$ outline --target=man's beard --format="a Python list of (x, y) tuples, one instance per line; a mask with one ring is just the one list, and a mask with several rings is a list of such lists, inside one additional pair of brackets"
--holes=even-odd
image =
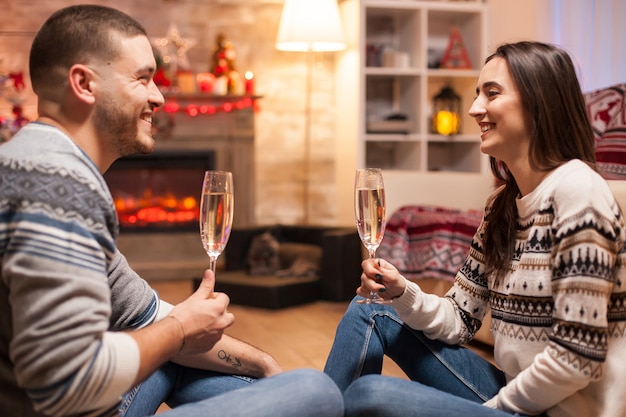
[(126, 113), (122, 105), (121, 107), (110, 100), (106, 100), (97, 107), (94, 116), (94, 123), (96, 128), (100, 134), (104, 134), (105, 137), (109, 137), (110, 143), (104, 146), (114, 151), (121, 157), (136, 154), (147, 154), (153, 151), (154, 140), (148, 143), (139, 139), (138, 124), (138, 117)]

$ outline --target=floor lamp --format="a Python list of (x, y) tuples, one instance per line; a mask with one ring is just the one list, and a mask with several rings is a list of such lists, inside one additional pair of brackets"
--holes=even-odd
[(305, 52), (307, 56), (306, 95), (304, 148), (304, 166), (305, 176), (303, 189), (303, 215), (305, 224), (309, 223), (309, 207), (311, 134), (311, 97), (314, 53), (339, 51), (346, 48), (341, 20), (337, 0), (285, 0), (282, 12), (275, 46), (277, 50), (295, 52)]

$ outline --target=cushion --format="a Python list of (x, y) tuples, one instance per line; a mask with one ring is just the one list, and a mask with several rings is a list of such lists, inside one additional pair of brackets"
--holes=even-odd
[(620, 84), (601, 89), (585, 94), (586, 105), (594, 133), (596, 144), (596, 156), (598, 170), (605, 179), (626, 179), (626, 109), (625, 105), (626, 84)]

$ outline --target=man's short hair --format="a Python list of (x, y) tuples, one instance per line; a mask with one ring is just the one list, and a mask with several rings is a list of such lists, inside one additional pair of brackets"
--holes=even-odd
[(33, 88), (36, 94), (45, 87), (65, 83), (65, 78), (70, 67), (78, 63), (85, 63), (93, 59), (106, 61), (116, 58), (118, 53), (118, 47), (114, 41), (114, 33), (129, 37), (141, 35), (147, 36), (145, 29), (137, 21), (121, 11), (109, 7), (97, 5), (76, 5), (61, 9), (50, 16), (36, 35), (31, 48), (29, 63), (30, 76)]

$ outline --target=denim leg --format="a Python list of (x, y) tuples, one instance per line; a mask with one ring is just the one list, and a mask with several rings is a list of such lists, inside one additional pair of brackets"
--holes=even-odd
[(416, 382), (378, 375), (367, 375), (354, 382), (344, 393), (345, 417), (443, 417), (510, 417), (513, 415), (500, 410), (490, 409), (476, 402), (462, 398)]
[(422, 332), (411, 329), (400, 320), (392, 306), (372, 304), (366, 305), (356, 304), (353, 299), (339, 324), (333, 345), (324, 370), (337, 384), (342, 391), (346, 390), (351, 383), (361, 376), (369, 374), (380, 374), (384, 355), (390, 357), (407, 375), (411, 380), (481, 403), (492, 397), (506, 383), (503, 373), (484, 359), (469, 349), (457, 346), (452, 346), (426, 338)]
[(272, 377), (261, 379), (242, 388), (228, 392), (206, 400), (194, 403), (189, 403), (158, 415), (160, 417), (301, 417), (344, 417), (343, 399), (341, 393), (332, 380), (326, 375), (321, 372), (310, 369), (300, 369), (282, 373)]
[(169, 361), (161, 367), (142, 383), (126, 394), (123, 398), (120, 410), (120, 417), (144, 417), (148, 415), (153, 415), (162, 403), (166, 403), (171, 407), (175, 407), (181, 404), (200, 401), (250, 384), (253, 380), (246, 377), (234, 376), (208, 371), (185, 367)]
[(185, 404), (197, 402), (250, 385), (255, 379), (243, 376), (231, 375), (185, 367), (183, 367), (180, 376), (173, 391), (164, 402), (172, 408)]
[(172, 363), (168, 362), (156, 371), (142, 383), (134, 388), (123, 396), (119, 412), (121, 417), (142, 417), (148, 415), (154, 414), (158, 408), (165, 400), (173, 388), (177, 378), (178, 372), (178, 366)]
[(373, 317), (380, 314), (393, 313), (392, 309), (384, 305), (374, 304), (355, 304), (356, 297), (349, 305), (338, 325), (333, 344), (325, 365), (324, 372), (329, 375), (343, 392), (355, 380), (363, 375), (370, 374), (380, 374), (382, 370), (384, 349), (382, 345), (383, 341), (376, 332), (375, 324)]

